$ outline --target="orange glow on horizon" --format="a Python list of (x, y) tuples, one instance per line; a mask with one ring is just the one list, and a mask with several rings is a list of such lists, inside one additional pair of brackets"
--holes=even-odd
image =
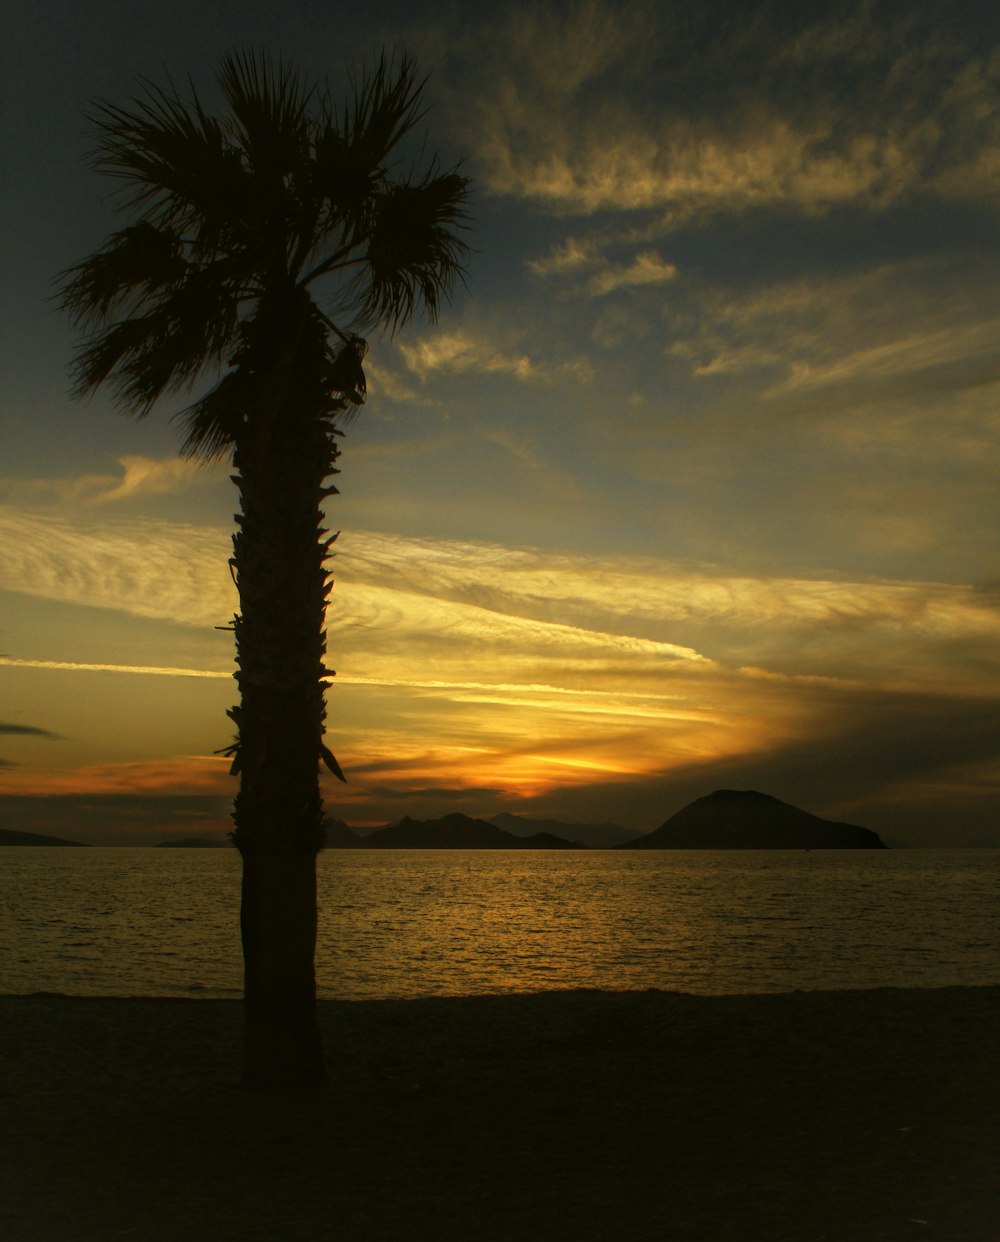
[(26, 770), (22, 773), (15, 770), (5, 772), (4, 792), (23, 796), (132, 794), (139, 795), (213, 795), (232, 797), (235, 792), (235, 783), (229, 776), (229, 759), (213, 756), (186, 756), (178, 757), (81, 766), (73, 769)]

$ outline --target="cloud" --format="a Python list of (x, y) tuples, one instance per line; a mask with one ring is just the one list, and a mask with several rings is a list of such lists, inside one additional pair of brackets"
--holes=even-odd
[(72, 768), (22, 774), (10, 796), (24, 797), (53, 796), (103, 799), (112, 797), (130, 799), (194, 797), (231, 798), (235, 790), (229, 772), (230, 760), (213, 755), (181, 755), (146, 759), (85, 764)]
[(669, 354), (686, 362), (695, 377), (748, 376), (762, 383), (759, 400), (798, 403), (823, 392), (827, 401), (848, 404), (876, 393), (932, 397), (937, 390), (952, 391), (1000, 379), (1000, 318), (992, 311), (992, 291), (999, 273), (996, 264), (978, 258), (975, 262), (933, 258), (885, 263), (839, 276), (820, 273), (762, 284), (738, 292), (705, 286), (686, 290), (691, 302), (682, 321), (668, 322)]
[(629, 263), (613, 263), (601, 253), (601, 245), (611, 245), (610, 238), (602, 242), (595, 238), (583, 242), (572, 237), (563, 245), (558, 247), (546, 257), (529, 261), (528, 266), (537, 275), (544, 277), (560, 277), (573, 276), (586, 271), (591, 272), (584, 288), (594, 297), (603, 297), (622, 289), (663, 284), (674, 280), (677, 275), (676, 265), (663, 259), (657, 251), (648, 249), (639, 251)]
[[(18, 724), (4, 721), (0, 721), (0, 736), (6, 736), (18, 738), (39, 739), (47, 741), (57, 740), (61, 741), (65, 740), (62, 735), (47, 729), (36, 726)], [(17, 762), (0, 756), (0, 768), (9, 769), (22, 766)], [(0, 663), (4, 662), (4, 657), (0, 656)]]
[(944, 198), (991, 198), (1000, 180), (1000, 72), (982, 49), (944, 38), (926, 16), (866, 4), (772, 11), (708, 3), (682, 22), (672, 6), (588, 3), (561, 6), (513, 5), (469, 34), (457, 31), (441, 50), (454, 85), (453, 115), (470, 150), (477, 152), (476, 176), (493, 194), (518, 196), (564, 214), (656, 212), (664, 230), (713, 213), (776, 207), (808, 215), (851, 203), (878, 210), (920, 192)]
[(142, 495), (172, 493), (183, 490), (199, 482), (205, 482), (211, 477), (201, 461), (178, 457), (163, 459), (152, 459), (142, 456), (133, 455), (117, 458), (124, 471), (124, 477), (114, 488), (94, 498), (94, 503), (108, 504)]
[[(898, 705), (897, 731), (905, 733), (906, 703), (945, 702), (945, 689), (977, 719), (972, 704), (994, 680), (1000, 640), (1000, 608), (995, 592), (949, 583), (746, 576), (645, 558), (602, 558), (351, 530), (338, 541), (337, 580), (329, 618), (331, 659), (337, 669), (331, 742), (351, 781), (347, 804), (358, 814), (377, 785), (400, 789), (491, 787), (532, 798), (594, 782), (626, 783), (756, 762), (822, 745), (857, 714), (858, 729), (883, 698)], [(47, 515), (0, 511), (0, 584), (44, 597), (204, 624), (229, 604), (223, 532), (149, 520), (139, 529), (108, 517), (79, 527)], [(222, 769), (180, 759), (98, 766), (44, 777), (52, 791), (216, 788)], [(150, 666), (123, 653), (121, 662), (100, 667), (163, 676), (228, 677), (230, 670)], [(77, 675), (71, 661), (11, 656), (4, 663)]]
[(125, 789), (113, 791), (57, 792), (41, 790), (36, 793), (0, 793), (0, 813), (5, 823), (24, 831), (107, 845), (149, 845), (176, 835), (221, 837), (233, 827), (228, 812), (230, 801), (228, 796), (174, 791), (148, 793)]
[[(824, 387), (862, 382), (866, 384), (925, 373), (933, 369), (985, 356), (997, 358), (997, 341), (1000, 337), (1000, 316), (975, 323), (957, 324), (932, 331), (918, 332), (876, 345), (854, 350), (832, 362), (816, 365), (803, 362), (793, 365), (791, 374), (785, 382), (770, 391), (783, 395)], [(1000, 373), (994, 372), (994, 377), (1000, 380)]]
[(372, 789), (372, 795), (378, 799), (398, 802), (405, 801), (410, 809), (414, 804), (429, 800), (436, 803), (452, 804), (457, 802), (464, 805), (474, 801), (491, 802), (505, 793), (501, 788), (489, 787), (476, 787), (460, 788), (411, 785), (410, 784), (378, 786)]
[(677, 269), (674, 264), (666, 262), (654, 251), (642, 251), (628, 266), (618, 267), (609, 266), (591, 278), (589, 284), (591, 291), (600, 297), (624, 288), (666, 283), (673, 280), (677, 274)]
[(590, 364), (583, 357), (556, 362), (533, 357), (527, 353), (503, 349), (480, 337), (459, 330), (452, 332), (437, 332), (412, 344), (400, 344), (399, 349), (410, 372), (424, 383), (437, 374), (508, 375), (522, 382), (553, 382), (571, 377), (587, 380), (591, 374)]
[(175, 620), (183, 624), (208, 627), (227, 623), (237, 609), (237, 596), (227, 565), (232, 545), (227, 531), (144, 518), (81, 517), (73, 520), (51, 513), (33, 513), (0, 504), (0, 588), (23, 592), (45, 599), (120, 610), (135, 616)]
[(538, 275), (545, 277), (553, 275), (560, 276), (581, 271), (601, 262), (599, 251), (600, 244), (596, 238), (569, 237), (546, 256), (527, 261), (529, 268)]
[(381, 397), (394, 402), (409, 402), (421, 400), (420, 394), (405, 383), (395, 371), (381, 363), (374, 363), (369, 360), (364, 364), (369, 397)]
[(101, 506), (155, 495), (174, 494), (204, 483), (217, 481), (218, 473), (200, 461), (175, 457), (155, 459), (139, 455), (123, 455), (116, 459), (123, 470), (120, 476), (94, 474), (65, 479), (54, 478), (25, 480), (7, 478), (0, 480), (0, 485), (9, 500), (33, 502), (54, 500), (64, 504), (81, 504), (89, 506)]
[(1000, 615), (991, 596), (971, 586), (932, 583), (739, 576), (644, 558), (618, 558), (609, 566), (598, 558), (452, 541), (406, 539), (370, 533), (344, 536), (341, 576), (349, 590), (356, 585), (406, 594), (415, 601), (432, 598), (485, 610), (499, 620), (529, 619), (536, 622), (598, 626), (612, 632), (663, 638), (676, 623), (738, 627), (763, 635), (779, 629), (814, 630), (826, 636), (884, 626), (926, 636), (949, 636), (966, 642), (976, 635), (988, 642), (1000, 635)]
[(22, 725), (0, 721), (0, 735), (22, 736), (52, 740), (62, 740), (60, 735), (50, 730), (34, 726)]
[(566, 477), (560, 478), (549, 463), (533, 444), (529, 434), (514, 434), (503, 427), (491, 427), (484, 432), (487, 441), (500, 447), (512, 460), (532, 474), (544, 479), (546, 489), (551, 492), (560, 487), (570, 494), (578, 490), (573, 480)]
[(811, 213), (860, 200), (889, 201), (899, 197), (916, 179), (911, 156), (890, 140), (858, 137), (843, 149), (816, 156), (828, 136), (825, 127), (797, 132), (784, 118), (756, 114), (728, 134), (713, 123), (674, 118), (647, 132), (629, 120), (613, 138), (598, 124), (574, 142), (568, 128), (551, 135), (551, 150), (544, 160), (530, 162), (511, 151), (508, 157), (508, 180), (501, 185), (494, 177), (493, 190), (537, 200), (568, 213), (660, 211), (660, 230), (667, 232), (708, 211), (734, 213), (778, 204)]
[[(331, 619), (344, 676), (407, 681), (416, 666), (432, 662), (442, 681), (481, 683), (484, 651), (495, 652), (491, 680), (498, 684), (605, 685), (615, 675), (624, 691), (671, 671), (754, 666), (800, 675), (869, 676), (920, 683), (939, 676), (980, 678), (980, 661), (1000, 641), (1000, 611), (994, 596), (969, 584), (736, 575), (645, 558), (602, 559), (479, 543), (412, 538), (350, 530), (339, 540)], [(199, 626), (219, 625), (239, 607), (226, 565), (228, 538), (225, 532), (163, 521), (72, 523), (48, 515), (22, 514), (0, 507), (0, 587), (51, 599)], [(141, 669), (150, 662), (122, 660), (114, 666)]]
[[(41, 669), (65, 672), (108, 672), (156, 676), (225, 679), (231, 677), (231, 673), (222, 671), (157, 665), (138, 665), (123, 663), (103, 663), (0, 657), (0, 666), (24, 669)], [(5, 732), (4, 728), (0, 725), (0, 733)], [(52, 737), (58, 737), (57, 733), (48, 735)]]
[(410, 371), (425, 382), (431, 374), (441, 371), (452, 373), (474, 372), (483, 373), (506, 373), (524, 381), (537, 375), (537, 366), (526, 354), (506, 353), (486, 342), (459, 331), (436, 333), (412, 345), (400, 344), (400, 350)]

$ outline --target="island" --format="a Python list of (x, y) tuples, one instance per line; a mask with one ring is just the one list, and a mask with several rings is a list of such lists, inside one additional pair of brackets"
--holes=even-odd
[(612, 823), (565, 823), (552, 819), (534, 819), (510, 813), (504, 812), (491, 817), (490, 822), (513, 835), (525, 837), (540, 833), (547, 833), (587, 847), (601, 849), (618, 845), (637, 838), (641, 835), (639, 831), (624, 828)]
[(622, 849), (732, 850), (737, 849), (885, 849), (885, 845), (874, 831), (853, 825), (825, 820), (768, 795), (753, 790), (741, 791), (722, 789), (690, 803), (651, 833), (616, 847)]

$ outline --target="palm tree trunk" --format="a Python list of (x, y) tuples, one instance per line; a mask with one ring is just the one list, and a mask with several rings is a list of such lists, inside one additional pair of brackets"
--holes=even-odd
[(322, 845), (323, 810), (318, 775), (324, 725), (325, 602), (329, 587), (324, 564), (330, 540), (324, 541), (320, 505), (337, 450), (325, 422), (300, 410), (277, 419), (250, 422), (238, 438), (234, 458), (242, 507), (234, 540), (233, 565), (240, 594), (241, 614), (235, 620), (240, 706), (231, 712), (240, 730), (234, 766), (242, 778), (234, 809), (234, 840), (243, 860), (241, 924), (245, 971), (245, 1034), (242, 1085), (253, 1090), (277, 1090), (325, 1083), (324, 1058), (317, 1019), (314, 959), (317, 926), (316, 857)]
[(244, 957), (244, 1053), (241, 1086), (258, 1092), (320, 1087), (326, 1084), (325, 1062), (316, 1012), (314, 957), (316, 934), (316, 877), (315, 854), (302, 853), (244, 853), (240, 918)]

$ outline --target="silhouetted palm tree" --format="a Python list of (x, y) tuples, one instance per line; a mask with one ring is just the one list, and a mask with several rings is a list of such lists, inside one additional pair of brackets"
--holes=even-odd
[(234, 617), (240, 702), (230, 713), (238, 728), (231, 769), (240, 776), (232, 836), (243, 858), (241, 926), (245, 965), (245, 1086), (272, 1089), (324, 1080), (324, 1063), (315, 1010), (316, 856), (323, 840), (319, 761), (344, 778), (325, 742), (325, 606), (331, 583), (324, 565), (333, 539), (321, 527), (325, 482), (336, 470), (338, 426), (365, 400), (363, 333), (379, 325), (393, 332), (421, 308), (433, 319), (463, 271), (467, 179), (436, 164), (401, 177), (393, 160), (400, 143), (420, 119), (422, 84), (410, 59), (385, 58), (351, 84), (348, 101), (338, 106), (286, 66), (253, 52), (227, 56), (217, 76), (225, 108), (214, 116), (196, 95), (146, 83), (126, 107), (100, 103), (91, 117), (97, 132), (94, 168), (119, 180), (131, 222), (61, 277), (61, 304), (85, 334), (74, 363), (75, 392), (83, 397), (107, 382), (125, 411), (143, 417), (165, 395), (211, 386), (183, 410), (184, 454), (220, 460), (232, 452), (242, 502), (231, 565), (239, 590), (241, 615)]

